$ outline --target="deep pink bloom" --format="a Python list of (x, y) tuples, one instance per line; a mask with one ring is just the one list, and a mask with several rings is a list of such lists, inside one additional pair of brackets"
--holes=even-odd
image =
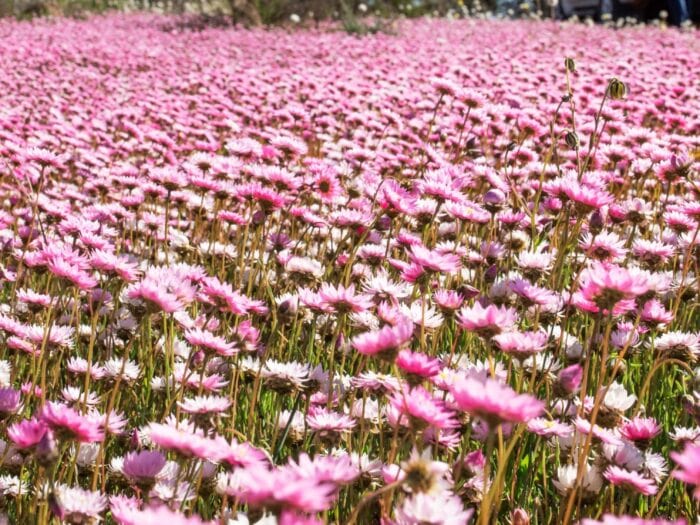
[(167, 313), (171, 313), (182, 309), (183, 305), (179, 299), (173, 294), (168, 292), (162, 288), (157, 283), (150, 281), (143, 281), (131, 286), (127, 289), (127, 297), (130, 299), (139, 299), (143, 301), (156, 311), (161, 310)]
[(643, 418), (637, 417), (622, 424), (620, 431), (621, 435), (630, 441), (646, 444), (661, 433), (662, 428), (654, 418)]
[(66, 405), (53, 402), (47, 402), (40, 411), (40, 420), (57, 433), (57, 437), (64, 436), (69, 439), (74, 439), (80, 442), (101, 442), (104, 438), (104, 433), (99, 420), (82, 415), (74, 409)]
[(584, 212), (589, 212), (613, 202), (614, 197), (608, 193), (600, 189), (576, 183), (576, 180), (569, 180), (563, 187), (564, 194), (572, 201), (576, 204), (577, 208)]
[(312, 475), (306, 475), (295, 468), (281, 467), (271, 470), (259, 467), (250, 467), (240, 471), (235, 485), (227, 493), (252, 507), (272, 510), (284, 508), (304, 512), (319, 512), (329, 509), (336, 494), (336, 485), (319, 479)]
[(415, 376), (421, 378), (427, 378), (435, 376), (439, 373), (441, 366), (440, 362), (437, 358), (432, 358), (425, 354), (417, 352), (413, 352), (407, 349), (402, 349), (396, 357), (396, 364), (402, 371), (411, 376)]
[(42, 421), (35, 418), (27, 420), (23, 420), (10, 426), (7, 430), (8, 436), (13, 443), (19, 448), (23, 449), (35, 447), (42, 439), (48, 430), (48, 426)]

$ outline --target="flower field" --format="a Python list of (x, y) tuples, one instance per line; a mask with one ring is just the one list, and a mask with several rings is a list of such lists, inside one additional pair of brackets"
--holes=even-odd
[(331, 28), (250, 30), (228, 27), (194, 27), (184, 19), (146, 15), (107, 15), (84, 19), (0, 23), (0, 524), (367, 524), (400, 525), (695, 524), (700, 502), (700, 52), (698, 32), (646, 27), (620, 29), (530, 21), (401, 21), (396, 32), (359, 38)]

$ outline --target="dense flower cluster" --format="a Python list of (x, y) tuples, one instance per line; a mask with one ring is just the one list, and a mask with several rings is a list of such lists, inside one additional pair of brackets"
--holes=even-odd
[(296, 32), (187, 27), (187, 19), (136, 15), (0, 24), (0, 441), (0, 523), (229, 524), (492, 524), (694, 524), (700, 498), (700, 332), (698, 309), (700, 245), (700, 61), (697, 33), (649, 28), (616, 30), (541, 22), (411, 21), (398, 26), (398, 34), (355, 38), (329, 27)]

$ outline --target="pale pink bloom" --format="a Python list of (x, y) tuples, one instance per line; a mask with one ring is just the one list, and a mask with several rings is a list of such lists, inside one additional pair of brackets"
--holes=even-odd
[(204, 521), (196, 515), (189, 517), (180, 512), (171, 510), (165, 506), (148, 507), (141, 509), (137, 501), (127, 499), (121, 496), (116, 497), (114, 495), (110, 500), (110, 509), (113, 519), (120, 525), (160, 525), (164, 524), (173, 525), (206, 525)]
[(347, 287), (340, 285), (334, 288), (331, 284), (324, 283), (318, 292), (318, 296), (322, 304), (332, 311), (341, 311), (361, 312), (368, 309), (373, 305), (368, 295), (356, 294), (354, 284)]
[(215, 462), (222, 458), (226, 451), (228, 445), (223, 438), (208, 438), (199, 433), (193, 432), (185, 428), (177, 428), (173, 426), (164, 424), (152, 423), (146, 429), (148, 437), (155, 445), (167, 450), (171, 450), (176, 452), (185, 457), (194, 457)]
[(509, 331), (495, 335), (492, 339), (499, 349), (517, 359), (522, 360), (534, 355), (544, 350), (546, 347), (548, 340), (547, 334), (541, 331), (533, 332), (527, 332)]
[(536, 418), (531, 420), (527, 423), (527, 427), (530, 432), (545, 437), (550, 437), (554, 436), (561, 437), (569, 437), (573, 435), (574, 430), (571, 425), (554, 420), (550, 420), (543, 418)]
[(185, 398), (177, 403), (183, 412), (191, 414), (220, 414), (228, 410), (232, 403), (229, 399), (219, 396), (197, 396), (193, 398)]
[(474, 510), (465, 510), (460, 498), (446, 491), (429, 493), (417, 492), (404, 499), (400, 506), (395, 509), (395, 525), (413, 525), (427, 523), (438, 525), (468, 525)]
[(583, 368), (580, 364), (576, 363), (560, 371), (557, 377), (557, 386), (561, 388), (566, 394), (573, 394), (579, 391), (583, 376)]
[(408, 344), (412, 337), (414, 329), (413, 323), (407, 320), (403, 320), (394, 326), (387, 325), (377, 331), (367, 332), (354, 337), (351, 341), (352, 346), (360, 353), (366, 355), (375, 355), (388, 360), (391, 360), (403, 346)]
[(534, 285), (525, 279), (515, 279), (508, 282), (508, 288), (522, 300), (527, 306), (536, 305), (543, 306), (556, 305), (561, 301), (557, 294), (546, 288)]
[(0, 387), (0, 418), (1, 418), (17, 413), (22, 406), (21, 399), (21, 392), (9, 387)]
[(107, 508), (107, 497), (99, 492), (95, 492), (77, 487), (69, 487), (59, 483), (54, 490), (59, 517), (65, 522), (78, 524), (85, 523), (89, 523), (93, 520), (99, 520), (101, 513)]
[(536, 398), (527, 394), (518, 394), (508, 386), (496, 380), (488, 378), (482, 380), (472, 377), (464, 377), (451, 386), (450, 390), (454, 398), (455, 403), (459, 409), (485, 420), (492, 426), (504, 422), (522, 423), (541, 415), (544, 409), (544, 404)]
[(421, 386), (417, 386), (411, 389), (406, 388), (393, 394), (389, 400), (391, 408), (396, 411), (396, 415), (390, 412), (388, 416), (390, 423), (404, 425), (415, 429), (419, 429), (429, 426), (439, 429), (455, 428), (457, 424), (454, 414), (440, 398), (430, 393)]
[(137, 485), (152, 485), (166, 464), (166, 459), (162, 452), (156, 451), (142, 451), (138, 452), (130, 452), (124, 457), (121, 471), (123, 475), (133, 483)]
[(229, 357), (234, 355), (238, 352), (235, 344), (227, 341), (223, 338), (212, 333), (210, 331), (198, 328), (193, 328), (185, 332), (185, 340), (193, 346), (211, 354), (215, 354), (224, 357)]
[(438, 307), (445, 312), (449, 312), (457, 310), (464, 303), (464, 297), (458, 292), (451, 290), (442, 289), (437, 291), (433, 295), (433, 300)]
[(489, 305), (484, 307), (478, 302), (471, 307), (463, 307), (458, 315), (458, 321), (460, 326), (466, 330), (475, 332), (484, 337), (490, 337), (505, 331), (514, 326), (517, 320), (517, 314), (515, 310), (503, 306)]
[(653, 480), (647, 478), (636, 472), (626, 470), (616, 466), (611, 466), (603, 473), (604, 477), (614, 485), (622, 486), (644, 495), (654, 495), (658, 490), (658, 488)]
[(674, 317), (672, 312), (668, 311), (660, 301), (656, 299), (652, 299), (645, 302), (641, 314), (641, 319), (650, 326), (663, 325), (671, 323)]
[(436, 250), (431, 250), (424, 246), (418, 245), (413, 245), (409, 254), (410, 261), (425, 269), (435, 272), (454, 273), (458, 271), (461, 267), (460, 257), (458, 255), (449, 253), (442, 253)]
[(357, 424), (353, 418), (346, 415), (335, 412), (329, 411), (324, 408), (311, 408), (306, 418), (306, 422), (311, 430), (322, 437), (339, 434), (350, 432)]
[(670, 452), (671, 459), (680, 467), (674, 471), (672, 476), (690, 485), (695, 485), (694, 497), (700, 501), (700, 447), (689, 443), (681, 453), (675, 452)]

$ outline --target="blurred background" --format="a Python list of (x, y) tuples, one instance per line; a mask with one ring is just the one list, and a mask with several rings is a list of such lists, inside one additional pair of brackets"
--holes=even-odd
[(577, 19), (621, 25), (643, 22), (650, 22), (673, 25), (697, 24), (700, 19), (700, 0), (53, 0), (52, 0), (0, 0), (0, 16), (13, 16), (19, 18), (56, 15), (80, 17), (91, 13), (111, 10), (132, 11), (148, 11), (175, 14), (187, 13), (199, 17), (199, 23), (243, 24), (247, 26), (270, 25), (313, 25), (328, 20), (340, 20), (346, 30), (353, 33), (390, 32), (392, 21), (406, 17), (434, 16), (439, 17), (454, 17), (479, 16), (484, 17)]

